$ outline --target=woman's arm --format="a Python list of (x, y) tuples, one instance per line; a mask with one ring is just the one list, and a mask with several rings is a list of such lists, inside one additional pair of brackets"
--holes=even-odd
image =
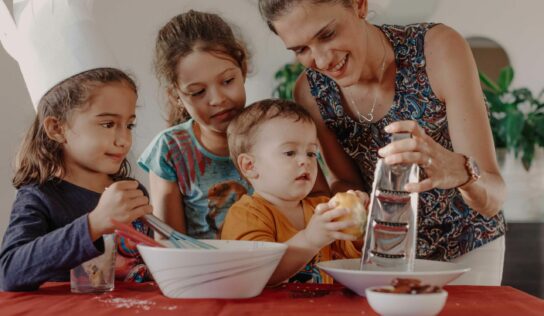
[[(449, 129), (454, 151), (475, 158), (481, 170), (481, 178), (476, 182), (460, 188), (462, 195), (469, 206), (484, 215), (493, 216), (498, 212), (504, 202), (506, 194), (506, 187), (498, 168), (492, 135), (476, 64), (469, 46), (462, 36), (452, 29), (443, 25), (432, 28), (427, 37), (425, 51), (428, 62), (427, 70), (433, 90), (446, 102)], [(469, 177), (464, 164), (464, 159), (461, 159), (461, 163), (456, 166), (461, 171), (457, 185), (465, 183)]]
[(186, 233), (186, 227), (183, 203), (183, 196), (181, 193), (177, 183), (163, 179), (157, 175), (152, 171), (149, 172), (150, 188), (150, 197), (154, 212), (156, 216), (164, 221), (179, 232)]
[(314, 98), (311, 94), (309, 85), (307, 79), (306, 74), (302, 73), (298, 79), (295, 86), (294, 95), (295, 101), (306, 109), (311, 115), (317, 127), (317, 133), (321, 148), (321, 152), (329, 169), (329, 174), (327, 178), (331, 193), (344, 192), (350, 189), (355, 190), (363, 190), (363, 186), (362, 181), (359, 175), (359, 171), (354, 162), (345, 152), (337, 140), (335, 135), (331, 132), (325, 124), (319, 112), (318, 106)]
[[(467, 204), (473, 209), (486, 216), (496, 215), (505, 200), (505, 184), (499, 172), (489, 121), (474, 59), (467, 43), (457, 32), (444, 25), (438, 25), (427, 33), (425, 41), (425, 52), (427, 63), (427, 71), (433, 91), (446, 104), (449, 132), (452, 142), (453, 152), (446, 149), (433, 140), (413, 121), (394, 122), (385, 130), (389, 132), (408, 131), (414, 136), (411, 140), (389, 145), (381, 149), (379, 153), (386, 158), (386, 163), (397, 163), (402, 162), (417, 163), (424, 167), (428, 178), (418, 184), (410, 185), (410, 190), (419, 192), (435, 188), (459, 188)], [(480, 180), (464, 186), (469, 178), (463, 155), (473, 157), (480, 167), (481, 175)]]

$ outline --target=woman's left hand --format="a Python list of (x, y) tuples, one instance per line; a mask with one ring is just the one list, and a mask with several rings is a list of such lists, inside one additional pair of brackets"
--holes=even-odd
[(389, 133), (409, 133), (413, 136), (408, 139), (401, 140), (393, 142), (379, 150), (378, 154), (383, 157), (386, 164), (418, 164), (427, 173), (427, 178), (417, 183), (410, 183), (405, 186), (405, 190), (411, 192), (421, 192), (430, 190), (434, 188), (447, 189), (457, 187), (469, 178), (464, 167), (465, 159), (463, 155), (450, 151), (439, 144), (426, 134), (423, 128), (419, 126), (416, 121), (398, 121), (392, 123), (385, 127), (385, 131)]

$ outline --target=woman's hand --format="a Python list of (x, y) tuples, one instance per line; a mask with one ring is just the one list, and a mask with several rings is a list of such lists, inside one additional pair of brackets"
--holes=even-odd
[(105, 189), (95, 209), (89, 215), (89, 228), (93, 241), (105, 234), (113, 232), (115, 227), (112, 220), (127, 224), (144, 215), (152, 212), (152, 208), (149, 204), (149, 200), (142, 191), (138, 189), (138, 181), (119, 181), (114, 183)]
[(334, 221), (338, 218), (349, 213), (348, 209), (342, 208), (336, 208), (336, 202), (329, 202), (327, 203), (322, 203), (316, 206), (314, 213), (307, 226), (304, 230), (304, 236), (308, 244), (318, 250), (338, 239), (345, 240), (356, 240), (356, 237), (350, 234), (342, 233), (341, 230), (358, 225), (353, 221)]
[(447, 189), (458, 187), (468, 180), (468, 174), (465, 167), (465, 157), (461, 154), (453, 152), (445, 148), (436, 142), (429, 136), (425, 132), (415, 121), (396, 121), (385, 127), (385, 131), (389, 133), (409, 133), (413, 136), (408, 139), (393, 142), (379, 150), (378, 154), (383, 157), (386, 164), (396, 164), (400, 163), (409, 164), (416, 163), (427, 173), (427, 178), (417, 183), (410, 183), (405, 186), (405, 190), (412, 192), (421, 192), (430, 190), (434, 188)]

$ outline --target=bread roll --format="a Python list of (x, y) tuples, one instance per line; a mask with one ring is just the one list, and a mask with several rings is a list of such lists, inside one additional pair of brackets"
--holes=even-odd
[(350, 211), (349, 213), (338, 218), (336, 221), (342, 221), (351, 220), (356, 222), (357, 226), (350, 227), (342, 230), (342, 232), (356, 236), (357, 238), (362, 237), (363, 233), (365, 229), (367, 217), (367, 211), (365, 207), (355, 193), (339, 192), (330, 200), (338, 203), (336, 208), (344, 208)]

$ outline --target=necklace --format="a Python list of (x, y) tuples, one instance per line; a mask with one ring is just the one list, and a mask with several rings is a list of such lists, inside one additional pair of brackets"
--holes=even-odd
[[(357, 114), (358, 121), (362, 124), (366, 122), (371, 122), (374, 118), (374, 112), (377, 100), (378, 95), (375, 91), (373, 102), (370, 111), (365, 115), (361, 114), (356, 105), (355, 101), (351, 92), (350, 91), (351, 102)], [(385, 46), (383, 38), (381, 38), (382, 47), (383, 53), (380, 69), (380, 74), (378, 78), (378, 86), (379, 86), (383, 78), (385, 66), (385, 59), (386, 53)], [(367, 46), (368, 44), (368, 34), (369, 32), (367, 28)]]

